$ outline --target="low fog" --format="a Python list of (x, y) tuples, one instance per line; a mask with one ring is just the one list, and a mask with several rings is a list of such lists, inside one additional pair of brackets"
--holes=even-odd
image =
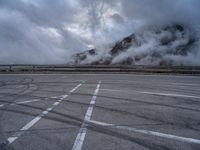
[[(101, 61), (109, 57), (109, 50), (118, 42), (124, 38), (133, 34), (137, 40), (137, 47), (134, 43), (128, 49), (112, 58), (111, 64), (117, 64), (131, 58), (133, 61), (132, 65), (159, 65), (164, 61), (173, 63), (175, 65), (200, 65), (200, 44), (199, 40), (200, 36), (200, 0), (36, 0), (32, 1), (28, 0), (0, 0), (0, 64), (71, 64), (73, 56), (79, 53), (92, 49), (97, 51), (94, 57), (89, 57), (81, 63), (85, 64), (89, 64), (95, 61)], [(165, 30), (175, 25), (179, 25), (183, 27), (184, 31), (169, 29), (171, 30)], [(161, 44), (163, 39), (168, 39), (172, 41), (170, 44)], [(177, 49), (184, 47), (185, 52), (177, 53)], [(153, 57), (155, 53), (160, 57)]]

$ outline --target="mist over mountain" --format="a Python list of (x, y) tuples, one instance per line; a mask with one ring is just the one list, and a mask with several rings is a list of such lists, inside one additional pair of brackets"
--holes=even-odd
[(127, 0), (126, 1), (120, 0), (55, 0), (36, 0), (32, 1), (28, 0), (20, 0), (16, 1), (10, 0), (0, 0), (0, 64), (118, 64), (141, 65), (200, 65), (200, 44), (199, 40), (200, 32), (200, 0)]
[[(195, 54), (199, 52), (194, 49), (197, 46), (198, 40), (192, 31), (180, 25), (174, 25), (170, 26), (165, 26), (158, 28), (153, 27), (151, 28), (144, 29), (141, 31), (132, 34), (120, 40), (111, 46), (109, 50), (105, 50), (103, 54), (101, 49), (93, 49), (80, 53), (75, 54), (72, 58), (71, 64), (78, 64), (109, 65), (116, 65), (114, 64), (121, 65), (153, 65), (166, 66), (194, 65)], [(198, 65), (198, 59), (196, 63)]]

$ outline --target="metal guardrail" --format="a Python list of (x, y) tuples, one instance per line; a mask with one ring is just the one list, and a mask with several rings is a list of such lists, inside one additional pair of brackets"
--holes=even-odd
[(63, 65), (0, 65), (0, 73), (14, 73), (33, 72), (131, 72), (137, 72), (156, 73), (172, 73), (191, 74), (200, 74), (200, 66), (144, 66), (116, 65), (79, 65), (75, 66)]

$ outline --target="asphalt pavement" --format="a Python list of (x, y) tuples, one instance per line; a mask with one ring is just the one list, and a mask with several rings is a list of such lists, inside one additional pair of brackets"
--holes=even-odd
[(152, 75), (120, 74), (0, 74), (0, 150), (200, 150), (200, 76), (168, 75), (162, 75), (156, 74)]

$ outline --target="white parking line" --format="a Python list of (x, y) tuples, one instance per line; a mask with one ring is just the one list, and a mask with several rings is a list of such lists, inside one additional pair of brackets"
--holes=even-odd
[(128, 91), (120, 90), (106, 89), (100, 89), (103, 90), (108, 91), (123, 92), (132, 92), (144, 94), (153, 95), (165, 96), (174, 97), (178, 97), (191, 98), (200, 99), (200, 97), (198, 96), (186, 95), (182, 94), (178, 94), (166, 93), (152, 92), (141, 91), (133, 90)]
[(188, 86), (200, 86), (200, 84), (196, 84), (184, 83), (167, 83), (170, 84), (175, 85)]
[[(70, 93), (72, 93), (78, 89), (82, 84), (79, 84), (79, 85), (75, 87), (75, 88), (70, 91)], [(67, 97), (69, 95), (63, 95)], [(62, 95), (62, 97), (63, 97), (63, 96)]]
[[(40, 99), (36, 99), (32, 100), (24, 101), (12, 103), (10, 104), (11, 106), (23, 104), (30, 103), (34, 102), (41, 101)], [(4, 107), (6, 105), (1, 104), (0, 107)]]
[(61, 102), (56, 102), (52, 105), (56, 106)]
[(30, 103), (34, 102), (41, 101), (40, 99), (33, 99), (35, 100), (24, 101), (13, 103), (9, 105), (14, 105), (23, 104)]
[(116, 125), (103, 122), (96, 121), (92, 120), (89, 120), (88, 122), (102, 126), (104, 126), (120, 129), (126, 130), (130, 131), (144, 134), (151, 135), (155, 136), (169, 139), (178, 141), (183, 142), (196, 144), (200, 144), (200, 140), (198, 139), (196, 139), (184, 137), (168, 134), (152, 131), (139, 129), (138, 129), (125, 126), (120, 126)]
[[(23, 104), (35, 102), (42, 101), (41, 99), (35, 99), (34, 100), (22, 101), (9, 104), (12, 106)], [(63, 95), (59, 96), (55, 96), (50, 98), (56, 99), (60, 97), (61, 99), (64, 98), (65, 98), (69, 95)], [(4, 107), (6, 105), (0, 104), (0, 107)], [(58, 102), (62, 101), (60, 99), (59, 98)], [(48, 100), (48, 98), (45, 98), (45, 100)]]
[(88, 109), (85, 115), (84, 120), (82, 124), (78, 134), (75, 140), (72, 150), (81, 150), (82, 148), (83, 143), (86, 135), (87, 129), (87, 123), (91, 118), (95, 102), (96, 102), (97, 95), (99, 91), (101, 83), (101, 82), (100, 80), (95, 90), (91, 101)]
[(164, 93), (148, 92), (136, 91), (133, 92), (136, 92), (144, 94), (156, 95), (163, 96), (176, 97), (180, 97), (189, 98), (193, 98), (200, 99), (200, 97), (196, 96), (186, 95), (178, 94)]
[(59, 97), (57, 96), (54, 96), (50, 98), (55, 99)]
[[(33, 119), (33, 120), (28, 123), (23, 127), (19, 130), (21, 131), (16, 133), (15, 134), (7, 139), (9, 143), (10, 144), (11, 144), (23, 134), (23, 132), (28, 130), (35, 124), (43, 117), (46, 115), (52, 110), (66, 98), (69, 96), (67, 95), (65, 95), (63, 96), (49, 108), (48, 107), (45, 111), (41, 112), (43, 113), (41, 114)], [(78, 85), (69, 92), (72, 93), (71, 91), (73, 91), (74, 92), (77, 88), (81, 86), (83, 84), (80, 84)]]

